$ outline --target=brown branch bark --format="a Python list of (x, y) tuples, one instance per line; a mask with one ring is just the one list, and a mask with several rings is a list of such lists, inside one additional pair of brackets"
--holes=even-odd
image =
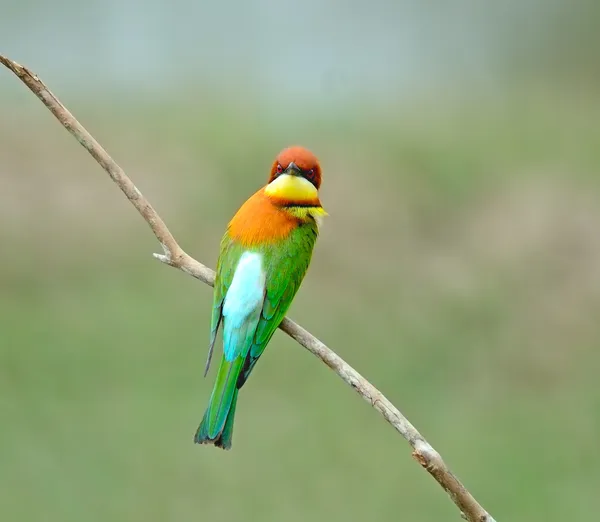
[[(386, 397), (365, 378), (322, 342), (286, 316), (279, 327), (328, 366), (345, 382), (355, 390), (368, 402), (406, 439), (413, 449), (412, 455), (442, 487), (460, 510), (462, 517), (471, 522), (495, 522), (458, 479), (448, 468), (438, 452), (432, 447), (418, 431)], [(211, 286), (214, 282), (214, 272), (188, 255), (178, 244), (159, 215), (124, 172), (93, 137), (49, 90), (39, 78), (25, 67), (1, 55), (0, 62), (13, 72), (44, 104), (61, 123), (80, 143), (104, 169), (146, 221), (161, 245), (164, 253), (153, 255), (160, 261), (185, 272)]]

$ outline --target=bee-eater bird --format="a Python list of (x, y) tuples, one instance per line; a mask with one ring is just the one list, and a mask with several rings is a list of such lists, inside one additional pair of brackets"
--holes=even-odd
[(318, 234), (320, 221), (326, 214), (317, 195), (321, 184), (321, 168), (315, 155), (305, 148), (294, 146), (281, 151), (272, 165), (267, 184), (245, 202), (231, 220), (222, 239), (215, 280), (209, 349), (205, 372), (208, 372), (218, 329), (222, 325), (223, 343), (223, 354), (208, 406), (194, 439), (196, 443), (208, 443), (227, 450), (231, 447), (233, 426), (238, 394), (286, 313), (307, 271)]

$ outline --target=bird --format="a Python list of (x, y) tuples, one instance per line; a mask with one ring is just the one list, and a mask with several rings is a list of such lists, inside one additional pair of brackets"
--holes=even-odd
[(322, 175), (321, 166), (316, 156), (309, 149), (299, 146), (291, 146), (281, 151), (272, 164), (267, 183), (249, 198), (239, 209), (230, 221), (221, 241), (214, 286), (209, 345), (204, 377), (208, 374), (219, 327), (222, 332), (223, 352), (207, 408), (194, 437), (194, 443), (212, 445), (227, 450), (231, 448), (234, 420), (239, 391), (244, 385), (289, 308), (307, 272), (323, 218), (327, 215), (319, 198)]

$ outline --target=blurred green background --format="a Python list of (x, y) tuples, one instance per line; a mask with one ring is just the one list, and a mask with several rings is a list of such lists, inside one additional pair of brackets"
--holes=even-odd
[[(325, 174), (321, 200), (330, 213), (291, 315), (340, 354), (384, 392), (423, 433), (482, 504), (499, 520), (518, 522), (591, 520), (598, 512), (600, 408), (600, 59), (600, 4), (594, 0), (505, 2), (272, 2), (54, 2), (30, 1), (0, 6), (0, 52), (34, 69), (123, 167), (164, 218), (184, 249), (213, 268), (222, 231), (237, 207), (264, 182), (273, 157), (284, 145), (303, 143), (320, 156)], [(277, 333), (241, 396), (231, 453), (192, 444), (192, 437), (206, 405), (215, 374), (203, 379), (212, 289), (151, 259), (158, 247), (147, 226), (95, 162), (11, 73), (0, 72), (0, 519), (15, 521), (152, 521), (459, 520), (458, 512), (435, 482), (412, 461), (407, 443), (327, 368), (283, 334)]]

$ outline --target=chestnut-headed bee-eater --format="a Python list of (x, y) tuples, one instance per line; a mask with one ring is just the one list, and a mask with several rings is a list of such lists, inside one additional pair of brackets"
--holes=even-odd
[(294, 146), (281, 151), (272, 165), (267, 184), (246, 201), (231, 220), (222, 239), (215, 280), (209, 350), (205, 373), (208, 372), (218, 329), (222, 326), (223, 342), (223, 354), (208, 406), (194, 439), (196, 443), (208, 443), (227, 450), (231, 447), (233, 426), (238, 394), (286, 313), (307, 271), (318, 234), (320, 221), (326, 214), (317, 195), (321, 184), (321, 168), (315, 155), (305, 148)]

